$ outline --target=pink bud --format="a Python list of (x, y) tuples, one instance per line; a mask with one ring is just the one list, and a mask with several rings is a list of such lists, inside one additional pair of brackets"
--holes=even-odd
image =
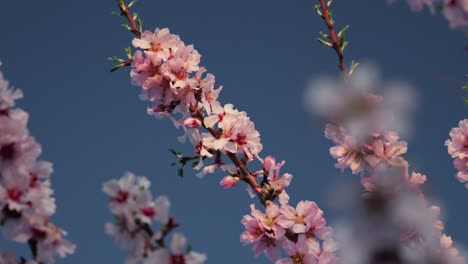
[(220, 184), (223, 188), (227, 189), (231, 188), (235, 186), (239, 180), (239, 177), (235, 177), (231, 176), (227, 175), (229, 176), (225, 176), (221, 181)]
[(189, 118), (184, 121), (184, 125), (189, 127), (192, 128), (197, 128), (201, 126), (201, 121), (195, 118)]

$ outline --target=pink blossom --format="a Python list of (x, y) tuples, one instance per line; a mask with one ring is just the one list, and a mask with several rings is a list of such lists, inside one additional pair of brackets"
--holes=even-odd
[(326, 222), (325, 221), (322, 210), (320, 210), (315, 202), (307, 201), (300, 201), (295, 208), (288, 205), (281, 206), (281, 216), (279, 217), (278, 224), (287, 229), (289, 229), (295, 233), (299, 234), (308, 232), (310, 231), (315, 232), (325, 227)]
[(7, 80), (5, 80), (2, 72), (0, 72), (0, 111), (5, 111), (10, 108), (15, 106), (15, 100), (20, 99), (24, 96), (23, 95), (22, 91), (18, 89), (14, 89), (10, 88), (9, 83)]
[(457, 173), (457, 177), (460, 182), (465, 183), (465, 186), (468, 188), (468, 179), (468, 158), (465, 158), (463, 159), (458, 158), (454, 160), (454, 163), (455, 167), (460, 171)]
[(431, 7), (429, 8), (434, 9), (435, 1), (433, 0), (407, 0), (407, 2), (410, 6), (413, 11), (420, 11), (426, 6)]
[(0, 170), (4, 169), (8, 166), (25, 166), (30, 169), (34, 164), (41, 152), (41, 148), (31, 136), (30, 137), (26, 128), (27, 116), (23, 115), (20, 120), (14, 119), (8, 116), (0, 116)]
[(274, 264), (294, 264), (298, 263), (307, 264), (316, 264), (317, 260), (315, 254), (311, 250), (308, 243), (305, 235), (299, 235), (298, 241), (295, 243), (289, 240), (285, 240), (282, 245), (287, 255), (290, 257), (277, 260)]
[(118, 180), (111, 180), (103, 184), (103, 191), (111, 197), (111, 201), (109, 206), (110, 210), (125, 222), (129, 229), (135, 228), (135, 221), (137, 220), (143, 223), (150, 225), (154, 219), (163, 224), (167, 223), (170, 217), (169, 212), (170, 203), (167, 197), (163, 196), (160, 196), (153, 201), (152, 195), (149, 190), (150, 184), (149, 180), (145, 177), (138, 177), (127, 171), (122, 178)]
[(197, 128), (201, 126), (201, 121), (195, 118), (188, 118), (184, 121), (184, 125), (191, 128)]
[(165, 28), (161, 29), (156, 29), (154, 33), (149, 31), (142, 32), (141, 38), (137, 38), (133, 39), (132, 43), (134, 47), (139, 48), (153, 52), (159, 58), (164, 60), (168, 60), (171, 55), (172, 50), (174, 46), (180, 42), (179, 37), (170, 33), (169, 29)]
[(459, 122), (459, 126), (452, 129), (450, 133), (451, 139), (446, 140), (445, 144), (448, 149), (448, 153), (454, 158), (459, 158), (463, 159), (468, 157), (468, 119), (464, 119)]
[(349, 167), (354, 175), (363, 171), (365, 167), (366, 163), (364, 158), (365, 156), (362, 150), (360, 150), (356, 141), (352, 136), (348, 135), (343, 127), (330, 124), (327, 124), (325, 131), (325, 137), (331, 140), (338, 145), (330, 148), (330, 153), (332, 157), (336, 158), (338, 162), (334, 167), (339, 168), (342, 170)]
[(251, 208), (251, 212), (252, 216), (258, 220), (262, 226), (266, 231), (266, 235), (277, 240), (282, 238), (286, 232), (284, 228), (279, 224), (280, 208), (279, 206), (271, 202), (266, 205), (265, 214), (255, 208), (255, 207), (252, 203)]
[(68, 240), (64, 239), (66, 232), (60, 229), (48, 221), (44, 221), (38, 225), (33, 228), (33, 233), (38, 242), (38, 256), (37, 260), (40, 262), (53, 262), (55, 256), (60, 256), (58, 257), (64, 258), (66, 255), (74, 253), (76, 246), (70, 243)]
[(226, 176), (221, 180), (220, 184), (223, 188), (228, 189), (233, 187), (238, 183), (240, 179), (239, 177), (234, 177), (229, 175), (227, 176)]
[(212, 114), (204, 119), (204, 124), (208, 127), (214, 127), (216, 124), (221, 130), (221, 135), (218, 139), (207, 133), (203, 133), (204, 143), (207, 147), (224, 152), (237, 153), (244, 153), (251, 159), (259, 154), (263, 148), (262, 144), (260, 142), (260, 134), (255, 128), (254, 124), (250, 119), (245, 112), (239, 112), (238, 110), (234, 109), (232, 104), (226, 104), (224, 107), (222, 112)]
[(206, 174), (210, 174), (214, 173), (216, 169), (218, 169), (224, 172), (229, 172), (236, 171), (236, 166), (233, 164), (225, 164), (220, 162), (220, 163), (215, 162), (214, 164), (208, 165), (204, 167), (203, 167), (202, 171), (196, 174), (197, 177), (201, 178), (205, 176)]
[(271, 211), (267, 213), (269, 217), (257, 210), (253, 204), (251, 206), (251, 215), (245, 215), (241, 221), (245, 228), (245, 231), (241, 235), (241, 243), (245, 245), (254, 243), (253, 249), (257, 257), (263, 252), (270, 260), (275, 261), (280, 257), (280, 247), (278, 244), (279, 235), (284, 235), (284, 229), (276, 224), (277, 213), (275, 208), (270, 208)]
[(399, 156), (407, 152), (407, 146), (406, 142), (400, 141), (385, 141), (382, 139), (377, 139), (372, 142), (371, 146), (372, 150), (372, 154), (366, 156), (365, 159), (372, 167), (376, 167), (377, 165), (382, 164), (389, 165), (395, 167), (408, 167), (407, 161), (403, 157)]
[[(213, 112), (220, 112), (222, 108), (220, 102), (217, 100), (221, 91), (222, 91), (222, 86), (217, 89), (214, 89), (215, 81), (215, 76), (211, 74), (207, 74), (205, 78), (201, 80), (198, 76), (199, 82), (199, 86), (202, 91), (201, 104), (209, 116)], [(202, 67), (196, 75), (201, 75), (201, 71), (202, 72), (206, 70)]]
[(279, 176), (281, 167), (285, 164), (285, 161), (279, 162), (281, 163), (276, 163), (276, 159), (271, 156), (269, 156), (264, 159), (262, 166), (263, 166), (263, 170), (262, 174), (266, 174), (267, 180), (268, 178), (268, 183), (273, 189), (278, 190), (282, 190), (287, 187), (288, 187), (291, 181), (293, 176), (289, 173), (285, 173), (281, 176)]
[(442, 11), (442, 13), (448, 21), (451, 28), (460, 28), (467, 27), (468, 25), (468, 4), (466, 0), (450, 0), (446, 1), (448, 2), (445, 6)]
[(245, 228), (245, 230), (241, 235), (241, 242), (244, 246), (245, 245), (257, 242), (265, 235), (265, 230), (258, 220), (254, 217), (250, 215), (244, 215), (243, 219), (241, 221)]
[[(144, 88), (144, 90), (148, 90), (155, 87), (151, 86), (152, 81), (154, 81), (149, 78), (153, 77), (160, 78), (158, 74), (160, 71), (160, 67), (162, 64), (162, 60), (156, 57), (151, 53), (146, 51), (144, 53), (140, 51), (136, 51), (134, 55), (134, 59), (132, 63), (133, 68), (130, 73), (132, 80), (132, 85), (140, 86)], [(162, 82), (162, 79), (157, 79), (161, 82)], [(152, 96), (147, 96), (150, 98)]]

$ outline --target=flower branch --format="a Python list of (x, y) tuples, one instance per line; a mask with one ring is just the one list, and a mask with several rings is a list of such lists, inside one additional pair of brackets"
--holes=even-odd
[[(338, 56), (339, 62), (339, 66), (338, 66), (342, 73), (344, 78), (348, 80), (353, 71), (348, 72), (345, 61), (344, 54), (344, 50), (348, 43), (344, 41), (344, 33), (349, 26), (344, 27), (338, 34), (335, 31), (334, 26), (334, 22), (331, 11), (329, 9), (331, 5), (332, 1), (331, 0), (326, 3), (325, 4), (325, 0), (319, 0), (319, 4), (315, 6), (315, 8), (318, 14), (325, 22), (327, 26), (329, 34), (322, 34), (322, 37), (329, 39), (331, 43), (320, 38), (317, 38), (319, 42), (334, 49)], [(355, 67), (352, 65), (352, 69)]]

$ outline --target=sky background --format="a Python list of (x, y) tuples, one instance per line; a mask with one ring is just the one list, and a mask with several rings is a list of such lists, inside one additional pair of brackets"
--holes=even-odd
[[(57, 263), (123, 263), (126, 253), (119, 250), (112, 239), (104, 234), (104, 223), (113, 219), (107, 209), (108, 198), (101, 192), (102, 182), (119, 177), (127, 170), (150, 177), (154, 194), (167, 194), (172, 202), (172, 212), (183, 224), (181, 229), (188, 237), (195, 250), (207, 253), (209, 263), (270, 263), (262, 256), (256, 261), (250, 246), (243, 247), (238, 240), (243, 229), (239, 219), (249, 211), (250, 200), (242, 185), (224, 191), (218, 184), (223, 174), (208, 175), (204, 180), (197, 179), (193, 171), (187, 169), (185, 179), (177, 177), (176, 168), (169, 166), (174, 159), (167, 149), (189, 150), (188, 145), (182, 147), (175, 138), (183, 132), (176, 130), (168, 120), (158, 120), (145, 114), (146, 104), (138, 99), (138, 88), (131, 86), (128, 68), (109, 74), (112, 64), (105, 58), (116, 55), (124, 57), (124, 48), (130, 46), (132, 35), (120, 26), (125, 20), (110, 14), (118, 9), (114, 0), (47, 1), (0, 0), (0, 58), (3, 63), (2, 71), (14, 86), (22, 89), (26, 95), (17, 105), (30, 113), (30, 131), (43, 146), (43, 158), (56, 164), (52, 180), (58, 207), (54, 221), (69, 232), (69, 239), (78, 245), (77, 253)], [(329, 202), (338, 193), (330, 192), (337, 183), (358, 183), (358, 177), (333, 168), (334, 161), (327, 153), (332, 144), (322, 136), (324, 123), (308, 117), (302, 104), (302, 98), (308, 79), (319, 74), (338, 74), (337, 59), (333, 51), (318, 44), (315, 40), (320, 30), (326, 31), (324, 23), (314, 12), (314, 0), (244, 0), (230, 1), (208, 0), (175, 0), (167, 1), (143, 0), (133, 9), (140, 13), (146, 29), (169, 27), (173, 33), (179, 34), (185, 43), (193, 43), (202, 55), (201, 64), (216, 76), (218, 85), (225, 86), (219, 99), (224, 103), (233, 103), (237, 108), (248, 112), (262, 136), (263, 156), (272, 155), (287, 162), (282, 171), (292, 173), (294, 178), (289, 190), (293, 203), (305, 199), (316, 201), (332, 224), (340, 215)], [(347, 37), (350, 43), (346, 51), (346, 60), (371, 60), (380, 66), (384, 80), (405, 80), (413, 85), (419, 98), (413, 124), (413, 136), (407, 139), (409, 143), (408, 159), (412, 169), (428, 175), (428, 193), (442, 203), (448, 233), (457, 241), (468, 246), (467, 210), (468, 192), (455, 178), (455, 169), (444, 145), (450, 129), (467, 116), (468, 108), (453, 91), (454, 87), (437, 76), (464, 82), (467, 57), (465, 36), (457, 30), (451, 30), (443, 17), (430, 15), (428, 11), (413, 14), (403, 1), (390, 8), (384, 0), (360, 1), (335, 0), (332, 9), (338, 27), (351, 24)], [(17, 247), (0, 239), (0, 248), (26, 249), (25, 245)]]

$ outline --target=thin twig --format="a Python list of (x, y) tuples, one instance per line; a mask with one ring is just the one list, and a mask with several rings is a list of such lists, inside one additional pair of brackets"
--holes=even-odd
[(329, 36), (328, 37), (332, 42), (332, 47), (336, 52), (338, 56), (339, 62), (339, 68), (342, 72), (343, 75), (345, 79), (349, 79), (349, 72), (348, 72), (346, 67), (345, 60), (342, 47), (341, 47), (339, 39), (335, 31), (332, 20), (331, 20), (329, 11), (329, 7), (325, 2), (325, 0), (319, 0), (322, 13), (320, 16), (323, 18), (327, 26), (329, 32)]
[(124, 16), (130, 24), (131, 28), (132, 29), (130, 31), (138, 38), (142, 37), (141, 36), (141, 32), (138, 27), (136, 22), (132, 16), (129, 11), (129, 7), (127, 6), (123, 0), (116, 0), (119, 7), (120, 8), (121, 16)]

